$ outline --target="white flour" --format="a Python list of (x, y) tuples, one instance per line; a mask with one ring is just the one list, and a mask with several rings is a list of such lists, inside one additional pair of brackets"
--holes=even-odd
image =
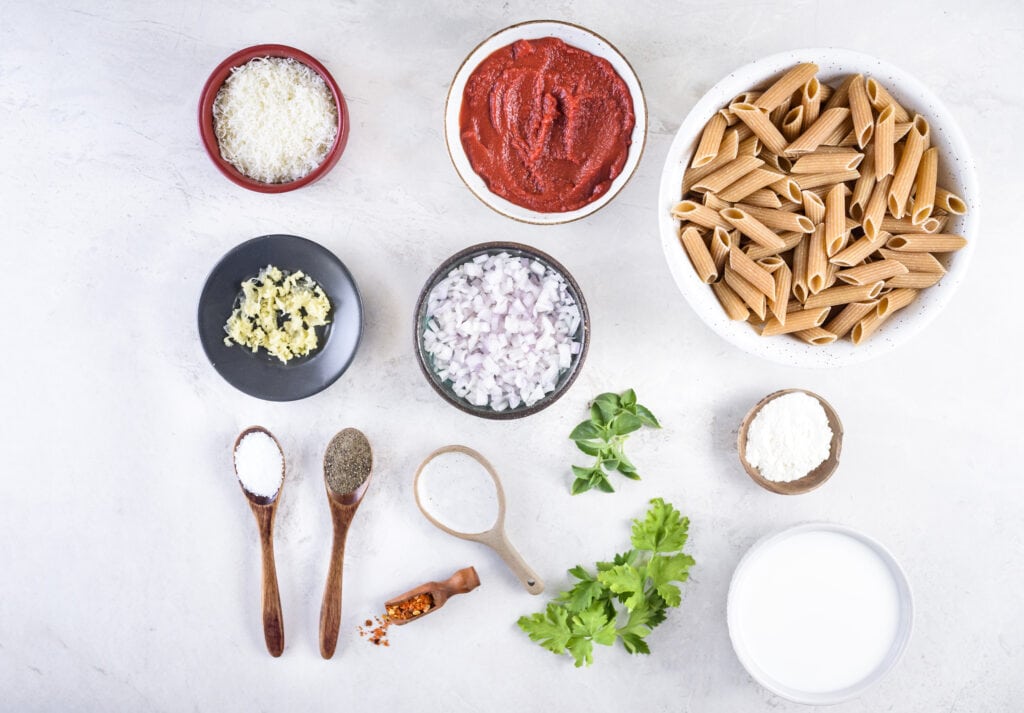
[(828, 458), (833, 434), (829, 426), (827, 415), (818, 400), (804, 393), (794, 392), (771, 400), (762, 408), (749, 427), (746, 448), (746, 460), (760, 472), (763, 477), (773, 482), (788, 482), (802, 478)]

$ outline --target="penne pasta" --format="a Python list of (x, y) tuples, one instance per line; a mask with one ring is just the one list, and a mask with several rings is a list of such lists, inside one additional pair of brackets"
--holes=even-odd
[(772, 298), (776, 292), (772, 275), (762, 267), (749, 258), (742, 250), (730, 250), (728, 258), (729, 269), (742, 277), (767, 298)]
[(768, 319), (762, 331), (762, 336), (770, 336), (797, 332), (821, 326), (824, 322), (829, 312), (829, 308), (819, 308), (815, 309), (806, 309), (788, 313), (784, 323), (774, 316)]
[(783, 151), (778, 152), (791, 156), (812, 152), (825, 142), (838, 127), (842, 126), (843, 122), (849, 118), (850, 112), (849, 108), (832, 108), (823, 112), (816, 121)]
[(881, 298), (877, 306), (877, 314), (881, 317), (887, 317), (910, 304), (918, 296), (918, 289), (901, 288), (895, 290)]
[(818, 79), (814, 77), (804, 84), (801, 90), (800, 108), (802, 109), (802, 128), (805, 128), (816, 121), (820, 113), (820, 108), (822, 100), (822, 86)]
[(869, 300), (860, 302), (852, 302), (844, 306), (842, 310), (834, 317), (824, 325), (824, 329), (834, 334), (840, 339), (846, 336), (858, 322), (870, 313), (875, 313), (878, 300)]
[(862, 220), (866, 206), (876, 183), (875, 162), (873, 153), (867, 153), (859, 169), (861, 175), (857, 180), (851, 194), (849, 208), (849, 214), (853, 219), (858, 221)]
[(708, 284), (717, 281), (719, 274), (708, 248), (699, 232), (692, 226), (687, 226), (681, 231), (680, 240), (696, 272), (702, 281)]
[(744, 198), (744, 202), (749, 205), (753, 205), (766, 208), (778, 208), (782, 205), (781, 201), (776, 193), (768, 188), (764, 188), (753, 192)]
[(839, 86), (835, 88), (824, 107), (825, 111), (840, 107), (848, 107), (849, 103), (849, 92), (850, 86), (856, 75), (849, 75), (843, 79)]
[(825, 206), (822, 198), (810, 191), (802, 191), (802, 205), (805, 215), (811, 222), (813, 226), (816, 226), (824, 221), (825, 213)]
[(753, 102), (754, 106), (770, 112), (787, 100), (793, 93), (816, 75), (819, 67), (813, 63), (798, 64), (788, 71), (759, 97)]
[(725, 201), (724, 201), (715, 194), (710, 192), (703, 193), (702, 204), (710, 209), (719, 211), (730, 206), (731, 204)]
[(784, 259), (778, 256), (771, 256), (757, 260), (756, 263), (767, 272), (773, 275), (782, 267), (787, 265)]
[(769, 120), (775, 127), (781, 131), (782, 120), (789, 111), (791, 104), (791, 97), (787, 97), (783, 102), (773, 109), (769, 111)]
[(928, 145), (930, 132), (928, 124), (921, 116), (915, 116), (914, 127), (908, 135), (903, 153), (893, 175), (893, 179), (889, 191), (888, 204), (889, 212), (896, 218), (901, 218), (906, 211), (907, 204), (913, 182), (916, 175), (921, 158)]
[(720, 192), (720, 197), (724, 200), (731, 202), (738, 202), (755, 191), (773, 184), (785, 178), (783, 174), (759, 168), (755, 168)]
[(821, 327), (814, 327), (809, 329), (794, 332), (793, 335), (814, 346), (823, 346), (834, 342), (839, 338), (835, 334)]
[(806, 271), (807, 271), (806, 284), (808, 290), (811, 295), (817, 294), (824, 289), (827, 276), (828, 262), (825, 242), (824, 225), (819, 225), (811, 235), (808, 241)]
[(886, 319), (886, 317), (880, 317), (876, 311), (869, 313), (858, 322), (854, 326), (851, 332), (851, 339), (855, 345), (859, 345), (869, 338), (882, 324)]
[(738, 133), (734, 130), (729, 130), (726, 134), (721, 143), (718, 154), (713, 161), (701, 167), (688, 169), (684, 174), (681, 190), (683, 195), (687, 194), (695, 182), (719, 169), (738, 155)]
[(735, 206), (762, 223), (768, 228), (790, 232), (811, 233), (814, 229), (814, 223), (807, 216), (784, 210), (763, 208), (742, 203)]
[(793, 249), (792, 276), (792, 292), (797, 301), (801, 303), (805, 302), (810, 293), (807, 284), (807, 268), (808, 250), (810, 242), (810, 238), (803, 238)]
[(821, 187), (830, 187), (835, 184), (855, 180), (859, 178), (861, 174), (856, 170), (820, 174), (807, 174), (795, 175), (792, 177), (801, 190), (811, 189)]
[(852, 285), (861, 285), (872, 284), (879, 281), (885, 281), (898, 275), (905, 274), (909, 272), (906, 266), (896, 260), (881, 260), (838, 271), (837, 279), (844, 283)]
[(865, 88), (867, 97), (874, 109), (880, 112), (887, 106), (893, 106), (895, 120), (899, 122), (906, 122), (910, 121), (910, 115), (885, 89), (875, 78), (869, 78), (865, 84)]
[(687, 221), (706, 228), (722, 227), (728, 229), (732, 227), (728, 222), (723, 219), (719, 211), (713, 210), (692, 200), (685, 200), (676, 204), (671, 210), (672, 216), (683, 221)]
[(967, 211), (967, 206), (964, 200), (957, 195), (943, 188), (936, 188), (934, 201), (935, 207), (943, 210), (955, 215), (964, 215)]
[(953, 252), (961, 249), (966, 246), (966, 240), (959, 235), (947, 234), (903, 234), (891, 238), (886, 242), (885, 247), (891, 250), (899, 252), (917, 252), (938, 253)]
[(885, 259), (898, 261), (904, 265), (910, 273), (931, 273), (944, 274), (946, 271), (942, 264), (930, 253), (897, 252), (883, 247), (878, 250), (879, 254)]
[(791, 289), (792, 274), (788, 265), (780, 258), (776, 258), (780, 263), (776, 270), (772, 273), (775, 287), (774, 294), (768, 298), (767, 305), (769, 310), (781, 324), (785, 324)]
[(838, 253), (845, 245), (848, 234), (846, 226), (846, 196), (850, 192), (844, 183), (838, 183), (826, 194), (825, 202), (824, 238), (827, 256), (831, 257)]
[(790, 177), (786, 177), (770, 185), (771, 188), (782, 198), (791, 203), (802, 203), (801, 189), (795, 180)]
[(763, 151), (757, 156), (765, 162), (765, 165), (783, 173), (788, 173), (792, 168), (792, 163), (787, 157), (771, 154)]
[(877, 118), (874, 139), (874, 162), (876, 175), (880, 178), (892, 174), (894, 167), (895, 123), (894, 118), (894, 108), (889, 104), (880, 113)]
[(720, 212), (719, 216), (731, 226), (736, 228), (742, 233), (758, 244), (769, 248), (778, 249), (784, 247), (785, 243), (777, 234), (762, 223), (745, 212), (737, 208), (730, 208)]
[(799, 136), (803, 129), (804, 115), (804, 106), (798, 106), (789, 110), (783, 118), (779, 128), (784, 138), (787, 142), (791, 142)]
[(706, 124), (691, 165), (695, 167), (701, 167), (711, 162), (718, 154), (721, 143), (728, 125), (726, 117), (717, 112)]
[(852, 243), (830, 259), (831, 263), (841, 267), (851, 267), (861, 263), (870, 255), (881, 247), (892, 236), (888, 233), (883, 231), (878, 233), (874, 239), (865, 236)]
[(716, 270), (721, 276), (729, 252), (732, 246), (732, 234), (727, 230), (720, 227), (716, 227), (713, 232), (710, 243), (710, 254)]
[(866, 91), (864, 77), (858, 73), (850, 83), (849, 92), (849, 101), (853, 128), (856, 138), (856, 143), (862, 150), (869, 144), (874, 132), (874, 124), (871, 106)]
[(909, 272), (906, 274), (898, 275), (886, 281), (886, 286), (894, 288), (912, 288), (916, 290), (926, 289), (935, 285), (942, 279), (944, 273), (926, 272)]
[(886, 210), (886, 201), (890, 195), (890, 187), (893, 180), (893, 176), (885, 176), (875, 186), (864, 210), (862, 225), (866, 236), (873, 240), (882, 232), (881, 223)]
[(765, 295), (754, 287), (741, 276), (732, 271), (727, 264), (725, 271), (725, 282), (732, 289), (757, 317), (763, 320), (765, 316), (766, 300)]
[(692, 190), (718, 193), (756, 168), (763, 165), (764, 161), (754, 157), (741, 155), (723, 166), (713, 173), (699, 180), (692, 186)]
[(864, 285), (845, 285), (833, 287), (808, 297), (804, 304), (805, 308), (828, 307), (847, 304), (851, 302), (859, 302), (877, 298), (885, 284), (881, 280), (875, 283)]
[(840, 173), (856, 170), (864, 158), (864, 154), (852, 150), (836, 151), (826, 151), (821, 150), (802, 155), (792, 166), (791, 173), (798, 174)]
[(777, 128), (772, 124), (766, 111), (752, 104), (742, 103), (729, 106), (736, 115), (764, 145), (772, 153), (781, 154), (786, 150), (787, 142)]
[(761, 143), (757, 136), (750, 134), (741, 140), (738, 146), (738, 156), (746, 156), (757, 157), (761, 150)]
[(933, 146), (925, 151), (919, 164), (915, 184), (911, 221), (916, 225), (922, 224), (931, 214), (934, 207), (934, 199), (936, 190), (938, 149)]
[(913, 122), (908, 121), (906, 122), (896, 122), (894, 126), (894, 141), (897, 142), (906, 137), (906, 136), (913, 127)]
[(750, 312), (748, 307), (736, 293), (726, 282), (716, 282), (711, 285), (712, 289), (727, 315), (729, 319), (737, 321), (747, 320)]
[(782, 248), (771, 248), (755, 244), (751, 245), (746, 251), (748, 255), (751, 259), (758, 260), (793, 250), (798, 244), (804, 240), (804, 233), (793, 232), (791, 233), (784, 233), (779, 235), (783, 242)]

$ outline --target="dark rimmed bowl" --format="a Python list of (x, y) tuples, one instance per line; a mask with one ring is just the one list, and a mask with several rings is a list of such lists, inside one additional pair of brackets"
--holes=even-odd
[[(544, 410), (567, 392), (578, 376), (589, 349), (591, 326), (587, 304), (579, 285), (565, 267), (551, 256), (533, 247), (513, 242), (489, 242), (475, 245), (458, 252), (444, 261), (430, 276), (418, 297), (414, 321), (414, 342), (419, 365), (423, 374), (434, 390), (448, 403), (465, 412), (483, 418), (498, 420), (510, 420), (526, 417)], [(505, 252), (511, 255), (536, 260), (558, 273), (565, 279), (569, 291), (580, 310), (581, 320), (575, 337), (582, 344), (579, 353), (574, 356), (570, 367), (560, 374), (555, 389), (535, 404), (497, 412), (488, 406), (476, 406), (455, 394), (449, 380), (442, 380), (434, 370), (431, 356), (424, 350), (423, 337), (427, 322), (426, 314), (428, 297), (434, 287), (456, 267), (469, 261), (478, 255)]]
[[(202, 90), (198, 110), (198, 124), (203, 144), (214, 165), (232, 182), (247, 189), (264, 193), (281, 193), (297, 189), (319, 180), (336, 165), (346, 146), (350, 125), (347, 107), (343, 94), (328, 70), (316, 59), (302, 51), (285, 45), (275, 44), (263, 44), (246, 48), (233, 54), (220, 63), (207, 80)], [(266, 183), (254, 180), (242, 173), (222, 157), (213, 124), (213, 106), (218, 92), (234, 68), (241, 66), (255, 58), (270, 57), (293, 59), (311, 68), (324, 79), (334, 98), (338, 116), (338, 128), (334, 143), (321, 163), (307, 175), (294, 181), (283, 183)]]

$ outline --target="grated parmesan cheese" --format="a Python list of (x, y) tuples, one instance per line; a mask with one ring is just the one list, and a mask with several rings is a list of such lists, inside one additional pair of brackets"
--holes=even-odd
[(214, 129), (222, 157), (249, 178), (265, 183), (283, 183), (297, 180), (307, 175), (323, 162), (337, 135), (338, 111), (332, 94), (323, 78), (309, 67), (291, 58), (256, 58), (234, 69), (217, 94), (213, 108)]

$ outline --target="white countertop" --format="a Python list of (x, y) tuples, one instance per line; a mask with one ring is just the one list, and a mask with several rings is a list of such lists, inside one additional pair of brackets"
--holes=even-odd
[[(297, 3), (232, 0), (216, 3), (0, 0), (0, 188), (6, 292), (0, 434), (4, 460), (0, 481), (0, 710), (177, 710), (713, 711), (800, 710), (752, 682), (730, 649), (724, 600), (733, 566), (757, 537), (799, 521), (824, 518), (858, 527), (888, 545), (909, 573), (917, 603), (916, 629), (903, 661), (880, 685), (834, 711), (1006, 711), (1024, 700), (1024, 566), (1019, 306), (1014, 303), (1024, 251), (1019, 233), (1021, 84), (1023, 9), (1013, 0), (920, 4), (814, 2), (618, 3)], [(654, 215), (658, 177), (672, 134), (694, 102), (725, 73), (757, 57), (793, 47), (831, 44), (877, 54), (917, 75), (947, 103), (974, 150), (984, 193), (984, 222), (972, 270), (948, 309), (918, 338), (886, 358), (830, 372), (779, 367), (740, 353), (704, 326), (678, 293), (662, 256)], [(470, 48), (505, 24), (542, 17), (571, 20), (605, 35), (630, 59), (644, 85), (651, 115), (649, 143), (636, 177), (608, 208), (579, 223), (547, 228), (516, 224), (486, 209), (459, 182), (446, 154), (441, 123), (447, 83)], [(512, 423), (477, 420), (441, 402), (419, 373), (411, 347), (411, 312), (421, 283), (443, 257), (488, 238), (517, 240), (545, 249), (571, 269), (591, 304), (594, 339), (582, 376), (567, 396), (542, 414)], [(456, 441), (482, 450), (505, 478), (510, 536), (555, 593), (567, 583), (566, 569), (627, 547), (629, 520), (662, 495), (692, 518), (690, 548), (698, 562), (680, 608), (650, 637), (650, 658), (601, 647), (592, 668), (580, 671), (528, 641), (513, 623), (548, 600), (526, 594), (493, 554), (435, 531), (415, 509), (410, 486), (415, 466), (432, 449)], [(339, 255), (360, 282), (367, 318), (364, 342), (350, 371), (330, 389), (307, 400), (283, 405), (258, 401), (233, 390), (209, 367), (196, 336), (195, 308), (203, 280), (220, 255), (247, 238), (276, 231), (311, 237)], [(212, 68), (236, 49), (262, 42), (291, 43), (326, 63), (347, 96), (353, 128), (343, 160), (323, 181), (293, 193), (269, 197), (240, 189), (218, 174), (200, 146), (194, 113), (200, 89)], [(737, 464), (734, 443), (739, 419), (763, 394), (792, 385), (820, 392), (838, 409), (847, 430), (841, 470), (823, 489), (795, 499), (756, 488)], [(282, 440), (289, 468), (275, 539), (287, 645), (280, 660), (266, 654), (260, 626), (257, 528), (232, 475), (229, 446), (240, 429), (256, 422)], [(375, 479), (349, 536), (339, 653), (329, 662), (319, 658), (316, 627), (331, 535), (319, 464), (331, 434), (350, 424), (366, 431), (375, 449)], [(617, 480), (618, 493), (568, 496), (570, 462), (582, 462), (566, 437), (596, 393), (633, 387), (666, 428), (633, 436), (627, 449), (645, 477), (640, 483)], [(484, 585), (421, 623), (396, 630), (387, 650), (358, 639), (354, 628), (389, 596), (475, 564)]]

